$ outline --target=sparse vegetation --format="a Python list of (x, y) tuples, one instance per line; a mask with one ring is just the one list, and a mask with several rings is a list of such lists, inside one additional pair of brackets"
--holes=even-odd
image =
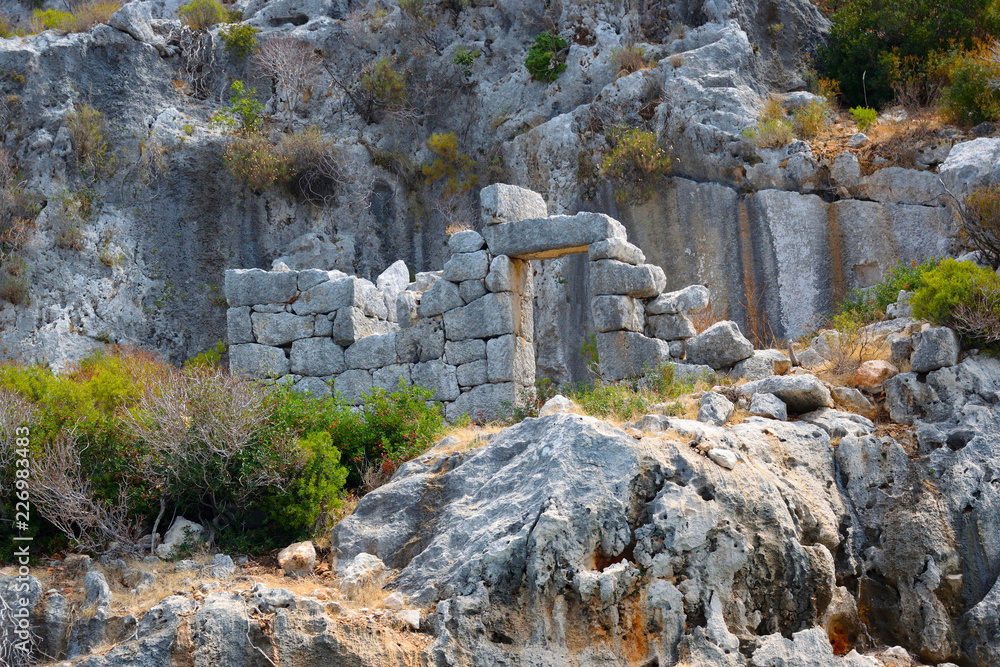
[(113, 13), (120, 9), (123, 3), (119, 0), (91, 0), (72, 4), (72, 11), (63, 11), (55, 9), (35, 10), (33, 14), (28, 32), (38, 32), (51, 29), (60, 30), (68, 32), (86, 32), (95, 26), (106, 22)]
[(27, 278), (23, 276), (8, 275), (0, 278), (0, 298), (14, 305), (24, 304), (28, 301), (29, 289), (29, 284)]
[(964, 204), (960, 209), (961, 236), (994, 268), (1000, 267), (1000, 185), (976, 187), (965, 199)]
[(219, 23), (226, 22), (229, 16), (224, 6), (216, 0), (192, 0), (186, 4), (182, 5), (178, 10), (186, 25), (195, 30), (205, 30)]
[(769, 98), (763, 108), (757, 122), (754, 126), (743, 131), (743, 137), (762, 148), (778, 148), (792, 141), (794, 125), (785, 112), (778, 100), (774, 98)]
[(651, 64), (646, 56), (645, 49), (638, 45), (632, 44), (628, 44), (624, 46), (613, 48), (611, 52), (612, 62), (616, 72), (616, 78), (626, 76), (640, 70), (648, 68)]
[(471, 50), (461, 46), (456, 49), (452, 62), (461, 68), (465, 78), (471, 78), (473, 74), (474, 61), (482, 55), (478, 50)]
[(855, 123), (861, 132), (866, 132), (876, 125), (877, 115), (876, 110), (865, 107), (854, 107), (849, 110)]
[(237, 60), (242, 61), (256, 53), (258, 46), (257, 34), (261, 31), (254, 27), (244, 24), (235, 24), (222, 29), (219, 34), (227, 54)]
[(801, 138), (808, 139), (817, 137), (825, 126), (829, 124), (832, 110), (825, 100), (813, 100), (795, 109), (793, 115), (795, 119), (795, 134)]
[[(896, 301), (900, 291), (914, 291), (923, 284), (924, 275), (938, 265), (938, 259), (931, 258), (921, 262), (899, 262), (887, 272), (881, 281), (867, 288), (852, 290), (837, 308), (837, 316), (856, 320), (863, 324), (867, 324), (881, 320), (885, 317), (887, 307)], [(834, 328), (840, 328), (835, 321)]]
[(114, 169), (114, 160), (106, 133), (106, 123), (103, 113), (88, 104), (84, 103), (75, 105), (74, 112), (67, 115), (67, 123), (76, 157), (78, 169), (86, 176), (95, 180)]
[(617, 127), (608, 132), (608, 137), (611, 147), (601, 161), (601, 170), (604, 177), (611, 180), (615, 186), (615, 198), (620, 204), (633, 198), (643, 201), (651, 198), (657, 180), (669, 173), (673, 161), (667, 150), (660, 146), (655, 132), (636, 128), (625, 128)]
[(565, 62), (568, 51), (567, 41), (554, 32), (546, 30), (537, 35), (534, 43), (530, 49), (525, 64), (526, 68), (534, 80), (553, 83), (567, 67)]
[(287, 113), (287, 123), (289, 127), (294, 119), (295, 110), (300, 100), (308, 97), (311, 84), (320, 71), (320, 59), (308, 43), (287, 37), (272, 37), (263, 43), (254, 58), (255, 63), (265, 75), (270, 77), (275, 81), (277, 96), (284, 99)]
[(422, 171), (428, 186), (440, 181), (444, 182), (443, 196), (448, 197), (464, 194), (468, 192), (478, 184), (478, 177), (475, 172), (476, 162), (470, 157), (459, 150), (457, 138), (454, 132), (433, 134), (428, 140), (428, 146), (435, 155), (435, 159), (429, 164), (423, 166)]

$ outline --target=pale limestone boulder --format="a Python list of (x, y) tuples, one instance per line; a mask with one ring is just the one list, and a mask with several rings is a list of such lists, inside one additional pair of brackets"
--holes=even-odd
[(309, 338), (293, 341), (290, 356), (290, 373), (308, 376), (327, 376), (336, 375), (346, 370), (344, 350), (330, 338)]
[(599, 260), (590, 264), (590, 290), (592, 295), (623, 295), (640, 298), (648, 298), (660, 294), (665, 287), (666, 279), (662, 269), (654, 265), (646, 264), (635, 266), (614, 260)]
[(285, 312), (273, 313), (260, 313), (256, 312), (251, 314), (251, 321), (254, 336), (257, 342), (263, 345), (279, 346), (288, 344), (296, 340), (312, 337), (314, 330), (315, 317), (301, 316)]
[(647, 318), (647, 328), (650, 335), (661, 340), (670, 341), (688, 339), (696, 335), (696, 330), (690, 319), (682, 314), (664, 314), (660, 315), (652, 315)]
[(670, 351), (668, 342), (646, 337), (638, 333), (620, 331), (596, 334), (597, 346), (602, 378), (608, 382), (633, 377), (641, 377), (651, 370), (670, 360)]
[(486, 349), (488, 368), (488, 378), (490, 382), (514, 382), (518, 384), (527, 386), (533, 384), (535, 375), (534, 350), (532, 345), (517, 335), (509, 334), (492, 339), (487, 342)]
[(311, 540), (292, 544), (280, 551), (277, 558), (279, 565), (286, 576), (297, 578), (311, 576), (316, 562), (316, 552)]
[(450, 310), (444, 314), (444, 327), (447, 340), (458, 341), (474, 338), (488, 338), (517, 332), (521, 314), (520, 298), (509, 292), (489, 293), (468, 305)]
[(645, 263), (645, 256), (641, 249), (625, 240), (616, 238), (593, 242), (588, 248), (588, 255), (591, 262), (603, 259), (613, 259), (627, 264), (638, 265)]
[(645, 321), (642, 302), (632, 297), (617, 295), (604, 295), (591, 298), (591, 312), (595, 330), (601, 332), (624, 330), (642, 333), (644, 329)]
[(590, 244), (607, 239), (627, 240), (625, 229), (619, 222), (603, 214), (586, 212), (570, 216), (563, 215), (544, 218), (526, 219), (516, 222), (488, 226), (482, 231), (490, 253), (494, 255), (506, 255), (523, 259), (543, 259), (562, 256), (566, 254), (586, 251)]
[(531, 190), (511, 185), (496, 183), (480, 190), (480, 199), (482, 220), (485, 225), (492, 225), (515, 222), (531, 218), (545, 218), (547, 214), (547, 208), (544, 200), (540, 194)]
[(485, 241), (480, 233), (470, 229), (457, 232), (449, 237), (448, 242), (449, 251), (453, 254), (466, 253), (472, 253), (478, 251), (485, 245)]
[(287, 375), (290, 370), (290, 364), (283, 350), (279, 348), (251, 343), (231, 346), (229, 350), (230, 366), (230, 371), (233, 375), (254, 379), (262, 379)]
[(455, 367), (438, 360), (413, 364), (411, 368), (411, 379), (414, 385), (422, 386), (432, 391), (431, 401), (452, 401), (458, 398), (460, 393)]
[(708, 307), (710, 300), (710, 292), (707, 287), (700, 285), (692, 285), (681, 290), (662, 294), (646, 304), (646, 312), (652, 315), (682, 313), (689, 311), (702, 309)]
[(397, 333), (392, 333), (363, 337), (345, 350), (344, 359), (348, 368), (355, 369), (372, 369), (397, 364)]
[(440, 315), (455, 308), (461, 307), (464, 303), (460, 294), (459, 287), (453, 282), (442, 279), (437, 281), (426, 291), (421, 295), (419, 310), (420, 316), (425, 318)]
[(759, 416), (782, 421), (787, 421), (787, 406), (783, 401), (773, 394), (767, 393), (753, 393), (749, 408), (749, 413), (753, 416)]
[(227, 341), (230, 346), (239, 344), (255, 342), (253, 335), (251, 320), (250, 315), (251, 310), (249, 306), (232, 307), (227, 310)]
[(730, 367), (741, 361), (750, 357), (754, 351), (753, 345), (744, 337), (736, 323), (729, 321), (723, 321), (713, 325), (701, 333), (691, 338), (686, 341), (686, 357), (691, 363), (707, 365), (717, 370)]

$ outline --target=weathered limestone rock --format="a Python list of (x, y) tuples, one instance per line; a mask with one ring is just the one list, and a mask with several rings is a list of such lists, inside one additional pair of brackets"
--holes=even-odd
[(485, 225), (516, 222), (531, 218), (543, 218), (547, 216), (547, 208), (544, 200), (540, 194), (531, 190), (511, 185), (497, 183), (480, 190), (480, 197), (482, 220)]
[(707, 287), (700, 285), (692, 285), (681, 290), (662, 294), (646, 304), (646, 312), (651, 315), (679, 313), (706, 308), (710, 301), (710, 293)]
[(419, 307), (420, 295), (416, 292), (407, 290), (397, 295), (395, 304), (396, 312), (396, 316), (395, 320), (399, 325), (401, 329), (405, 329), (416, 324), (420, 320)]
[(833, 400), (830, 392), (817, 377), (808, 374), (773, 376), (760, 380), (752, 381), (737, 388), (743, 396), (751, 396), (755, 393), (767, 393), (774, 394), (786, 404), (789, 412), (798, 414), (812, 411), (820, 408), (833, 406)]
[(772, 419), (783, 421), (787, 420), (787, 406), (783, 401), (773, 394), (767, 393), (753, 393), (749, 408), (749, 413), (754, 416), (760, 416)]
[(336, 375), (344, 371), (346, 367), (343, 348), (335, 344), (331, 338), (309, 338), (293, 341), (290, 356), (290, 373), (308, 376), (329, 376)]
[(332, 396), (332, 391), (328, 383), (319, 377), (305, 377), (294, 384), (294, 390), (309, 395), (313, 398), (320, 399), (326, 398)]
[(718, 322), (699, 334), (686, 341), (686, 356), (691, 363), (707, 365), (717, 370), (730, 367), (743, 360), (751, 357), (754, 351), (753, 345), (741, 333), (736, 323), (729, 321)]
[(519, 332), (518, 324), (521, 320), (521, 299), (511, 292), (502, 293), (489, 293), (468, 305), (450, 310), (444, 314), (444, 326), (446, 338), (451, 341), (460, 341), (472, 338), (487, 338)]
[(708, 450), (707, 454), (708, 458), (721, 467), (731, 470), (735, 468), (738, 463), (738, 456), (733, 452), (729, 450), (718, 448), (713, 448)]
[(851, 377), (850, 384), (859, 387), (873, 388), (881, 385), (888, 379), (899, 373), (898, 369), (892, 364), (883, 360), (871, 360), (863, 363)]
[(448, 341), (444, 346), (444, 354), (446, 362), (451, 365), (457, 366), (481, 359), (486, 359), (486, 341), (479, 339), (470, 339), (461, 341)]
[(644, 318), (642, 302), (631, 297), (616, 295), (595, 296), (591, 300), (591, 310), (595, 331), (602, 332), (624, 330), (642, 333), (644, 329)]
[(430, 400), (439, 401), (453, 401), (459, 397), (460, 392), (456, 374), (456, 368), (439, 360), (413, 364), (411, 371), (411, 379), (414, 385), (425, 387), (433, 392)]
[(605, 259), (611, 259), (634, 265), (639, 265), (645, 263), (645, 256), (638, 247), (624, 240), (615, 238), (592, 243), (588, 248), (589, 260), (594, 261)]
[(836, 405), (850, 412), (856, 413), (871, 419), (875, 417), (876, 410), (870, 401), (861, 392), (856, 389), (848, 387), (835, 387), (830, 391)]
[(662, 340), (669, 341), (688, 339), (696, 335), (695, 327), (689, 318), (682, 314), (650, 315), (647, 320), (647, 326), (651, 336)]
[(332, 333), (333, 323), (327, 314), (318, 314), (315, 316), (314, 333), (314, 337), (330, 337)]
[(944, 367), (949, 367), (957, 364), (960, 351), (960, 342), (958, 336), (952, 329), (945, 327), (933, 327), (922, 332), (919, 343), (916, 348), (911, 359), (911, 371), (920, 373), (934, 371)]
[(651, 370), (670, 360), (669, 344), (664, 341), (648, 338), (638, 333), (619, 331), (596, 334), (597, 345), (602, 379), (609, 381), (642, 376)]
[(251, 313), (251, 319), (254, 336), (257, 342), (263, 345), (278, 346), (287, 344), (299, 339), (308, 338), (313, 335), (315, 318), (295, 315), (285, 312), (272, 314), (266, 313)]
[(455, 308), (461, 307), (464, 303), (460, 294), (459, 287), (454, 283), (443, 279), (435, 282), (433, 286), (422, 294), (419, 308), (420, 316), (425, 318), (440, 315)]
[(278, 562), (285, 575), (291, 577), (304, 577), (312, 575), (316, 560), (316, 552), (311, 540), (292, 544), (280, 551), (277, 557)]
[(491, 260), (490, 267), (484, 286), (491, 292), (503, 292), (508, 291), (523, 295), (530, 292), (530, 266), (528, 262), (517, 259), (513, 259), (505, 255), (498, 255)]
[(373, 387), (372, 375), (368, 370), (355, 369), (345, 371), (336, 377), (334, 381), (334, 391), (345, 401), (350, 404), (357, 405), (361, 404), (365, 394), (370, 394)]
[(603, 214), (586, 212), (570, 216), (563, 215), (544, 218), (534, 218), (488, 226), (482, 232), (492, 255), (506, 255), (523, 259), (545, 259), (575, 252), (586, 252), (589, 244), (608, 239), (627, 240), (625, 228), (617, 221)]
[(564, 413), (573, 413), (579, 411), (579, 407), (575, 402), (561, 394), (557, 394), (544, 403), (539, 412), (539, 418), (545, 417), (550, 415)]
[(520, 385), (529, 386), (534, 383), (535, 371), (534, 349), (532, 345), (517, 335), (505, 335), (488, 341), (486, 347), (488, 366), (488, 378), (490, 382), (514, 382)]
[(380, 589), (384, 586), (388, 575), (385, 564), (377, 557), (367, 553), (359, 553), (341, 570), (341, 591), (347, 599), (355, 599), (367, 590)]
[(458, 283), (464, 281), (485, 279), (489, 263), (488, 253), (484, 250), (474, 252), (453, 254), (451, 258), (444, 266), (444, 279), (450, 281)]
[(344, 352), (344, 359), (348, 368), (357, 369), (372, 369), (397, 364), (397, 333), (392, 333), (368, 336), (357, 341)]
[(614, 260), (599, 260), (590, 264), (590, 291), (592, 295), (623, 295), (640, 298), (649, 298), (661, 293), (665, 286), (666, 280), (663, 270), (654, 265), (646, 264), (635, 266)]
[(482, 236), (474, 230), (468, 229), (456, 233), (450, 236), (448, 240), (448, 246), (449, 250), (452, 254), (467, 253), (472, 253), (478, 251), (485, 245), (485, 241)]
[(249, 306), (241, 306), (227, 309), (227, 341), (230, 346), (239, 344), (255, 342), (253, 335)]
[[(392, 264), (376, 278), (376, 287), (382, 295), (390, 321), (397, 321), (398, 314), (396, 305), (398, 296), (405, 291), (409, 283), (409, 270), (403, 260), (398, 260)], [(302, 274), (300, 273), (299, 285), (302, 290)]]
[(386, 322), (365, 315), (364, 310), (353, 307), (347, 307), (338, 310), (331, 333), (333, 340), (341, 346), (348, 347), (356, 341), (368, 336), (385, 333), (388, 327)]
[(385, 301), (374, 284), (369, 281), (354, 277), (346, 277), (321, 283), (301, 293), (293, 305), (294, 311), (298, 314), (328, 313), (338, 309), (350, 307), (361, 309), (366, 316), (387, 319), (388, 313)]
[(330, 271), (319, 269), (307, 269), (298, 272), (298, 290), (302, 292), (330, 280), (346, 277), (346, 274), (339, 271)]
[(733, 413), (735, 409), (734, 404), (721, 394), (714, 392), (706, 392), (700, 402), (699, 412), (697, 417), (699, 421), (720, 426), (726, 423)]
[(861, 415), (848, 412), (843, 412), (829, 408), (822, 408), (801, 415), (800, 420), (805, 423), (813, 424), (825, 430), (831, 439), (842, 438), (848, 436), (862, 437), (870, 434), (874, 429), (874, 423), (869, 419)]
[(483, 280), (477, 279), (462, 281), (459, 286), (459, 292), (464, 304), (470, 303), (486, 294), (487, 290)]
[(163, 537), (163, 542), (156, 547), (156, 555), (163, 559), (171, 559), (176, 553), (178, 548), (186, 542), (191, 545), (196, 545), (206, 532), (203, 526), (178, 516), (173, 522)]
[(234, 375), (255, 379), (263, 379), (271, 377), (278, 377), (288, 374), (290, 369), (289, 361), (286, 357), (284, 351), (278, 348), (250, 343), (246, 344), (234, 345), (229, 349), (230, 365), (230, 372)]
[(448, 420), (453, 422), (463, 415), (467, 415), (476, 423), (491, 421), (503, 417), (504, 404), (513, 406), (520, 405), (521, 397), (518, 393), (518, 385), (512, 383), (483, 384), (463, 393), (446, 408), (446, 415)]
[(389, 393), (395, 392), (399, 389), (400, 381), (405, 385), (411, 385), (410, 364), (397, 364), (380, 368), (372, 372), (372, 381), (373, 387), (378, 387)]
[(791, 368), (791, 363), (787, 356), (780, 351), (771, 349), (772, 350), (755, 350), (753, 355), (735, 364), (730, 372), (730, 376), (735, 379), (755, 380), (762, 379), (771, 375), (783, 375), (789, 372)]
[(86, 573), (84, 583), (84, 587), (86, 596), (85, 603), (87, 605), (95, 604), (99, 607), (105, 607), (111, 603), (112, 599), (112, 592), (104, 575), (98, 571), (94, 570)]
[(264, 303), (288, 303), (297, 295), (297, 272), (270, 272), (259, 269), (232, 269), (225, 272), (225, 293), (230, 307), (249, 306)]
[(396, 349), (397, 357), (400, 363), (415, 363), (439, 359), (443, 356), (445, 348), (445, 341), (443, 325), (439, 317), (421, 319), (416, 325), (396, 333)]
[(457, 380), (460, 387), (471, 387), (489, 383), (487, 359), (480, 359), (457, 366), (456, 373)]
[(825, 629), (818, 627), (796, 632), (792, 635), (792, 639), (787, 639), (778, 633), (766, 636), (754, 653), (750, 663), (752, 667), (835, 667), (879, 667), (879, 663), (852, 650), (848, 655), (841, 657), (835, 655)]

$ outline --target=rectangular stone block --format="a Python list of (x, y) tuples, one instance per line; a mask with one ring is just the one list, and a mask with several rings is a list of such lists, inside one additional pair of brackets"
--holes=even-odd
[(392, 393), (398, 390), (401, 378), (406, 386), (411, 383), (410, 364), (394, 364), (373, 371), (373, 386), (378, 387), (384, 390), (388, 393)]
[(453, 254), (450, 260), (446, 262), (443, 268), (443, 279), (458, 283), (467, 280), (477, 280), (485, 278), (489, 262), (487, 253), (484, 249), (474, 252)]
[(397, 357), (400, 363), (416, 363), (440, 359), (444, 354), (445, 339), (443, 325), (440, 317), (422, 319), (413, 326), (398, 332), (396, 336), (396, 347)]
[(647, 264), (634, 266), (615, 260), (600, 260), (589, 264), (591, 295), (624, 295), (639, 298), (649, 298), (659, 295), (666, 286), (666, 278), (664, 272), (658, 266)]
[(646, 312), (650, 314), (676, 314), (706, 308), (710, 301), (710, 293), (707, 287), (700, 285), (692, 285), (681, 290), (662, 294), (646, 304)]
[(459, 286), (459, 292), (462, 299), (465, 304), (471, 303), (482, 296), (487, 293), (483, 280), (476, 279), (463, 281)]
[(682, 314), (663, 314), (648, 317), (647, 322), (648, 332), (651, 337), (666, 341), (672, 341), (691, 338), (697, 333), (691, 320)]
[(333, 339), (327, 338), (310, 338), (298, 340), (292, 343), (290, 358), (291, 366), (291, 373), (306, 376), (324, 377), (338, 374), (346, 370), (343, 349), (334, 343)]
[(232, 375), (254, 379), (262, 379), (280, 377), (288, 374), (290, 369), (289, 362), (283, 350), (273, 347), (251, 343), (231, 346), (229, 350), (230, 364), (230, 371)]
[(331, 335), (336, 343), (347, 348), (356, 341), (368, 336), (386, 333), (388, 329), (388, 323), (366, 315), (360, 308), (348, 307), (337, 311)]
[(613, 381), (642, 376), (649, 371), (670, 360), (670, 348), (667, 342), (646, 337), (637, 333), (621, 331), (617, 332), (598, 333), (596, 337), (602, 380)]
[(373, 385), (372, 376), (368, 370), (353, 369), (345, 371), (336, 377), (334, 381), (334, 391), (339, 394), (341, 399), (350, 404), (355, 405), (360, 405), (363, 401), (364, 396), (371, 393)]
[(645, 255), (638, 247), (622, 239), (610, 239), (596, 242), (590, 245), (588, 249), (588, 253), (590, 261), (596, 261), (602, 259), (612, 259), (634, 265), (638, 265), (645, 262)]
[(479, 339), (471, 339), (462, 341), (449, 341), (445, 343), (445, 359), (448, 364), (457, 366), (481, 359), (486, 359), (486, 341)]
[(521, 299), (509, 292), (502, 293), (489, 293), (466, 306), (448, 311), (444, 316), (445, 333), (448, 340), (458, 341), (474, 338), (488, 338), (516, 332), (524, 317)]
[(270, 272), (259, 269), (231, 269), (225, 271), (225, 292), (228, 303), (232, 307), (270, 303), (289, 303), (297, 293), (297, 272), (292, 271), (278, 272)]
[(446, 407), (446, 416), (448, 420), (453, 422), (463, 415), (468, 415), (475, 423), (482, 423), (508, 416), (509, 406), (519, 406), (524, 404), (531, 393), (529, 389), (510, 383), (491, 384), (477, 386), (461, 395), (452, 403)]
[(499, 255), (491, 260), (489, 272), (486, 279), (485, 286), (490, 292), (499, 292), (508, 291), (523, 295), (531, 291), (532, 285), (532, 277), (530, 264), (525, 260), (513, 259), (505, 255)]
[(314, 330), (315, 318), (310, 316), (298, 316), (291, 313), (278, 313), (274, 314), (262, 313), (252, 313), (251, 318), (253, 333), (257, 342), (263, 345), (278, 346), (288, 344), (295, 340), (312, 337)]
[(329, 337), (332, 333), (333, 322), (329, 318), (327, 314), (320, 313), (315, 316), (314, 336), (319, 337)]
[(481, 359), (457, 366), (456, 375), (458, 383), (460, 387), (469, 387), (476, 386), (488, 383), (488, 365), (486, 360)]
[(645, 321), (642, 302), (630, 297), (617, 295), (594, 296), (591, 300), (591, 311), (596, 331), (601, 332), (624, 330), (643, 333)]
[(573, 253), (586, 252), (590, 244), (612, 238), (627, 240), (625, 228), (617, 221), (604, 214), (585, 212), (570, 216), (557, 216), (529, 219), (488, 226), (483, 231), (490, 253), (496, 255), (506, 255), (523, 259), (546, 259)]
[(411, 365), (411, 379), (414, 385), (425, 387), (433, 392), (431, 400), (438, 401), (451, 401), (457, 399), (460, 393), (455, 367), (447, 364), (439, 360)]
[(227, 309), (227, 338), (229, 346), (240, 344), (254, 342), (249, 306), (241, 306)]
[(419, 310), (421, 317), (430, 317), (442, 314), (455, 308), (461, 307), (464, 303), (461, 297), (458, 285), (450, 281), (439, 279), (421, 295)]
[(348, 368), (357, 369), (372, 369), (397, 364), (396, 343), (396, 333), (388, 333), (369, 336), (359, 339), (345, 351), (345, 362)]
[(530, 218), (543, 218), (547, 216), (547, 207), (544, 200), (540, 194), (531, 190), (512, 185), (496, 183), (480, 190), (481, 214), (483, 223), (488, 226), (497, 224), (514, 222)]
[(369, 281), (354, 277), (347, 277), (321, 283), (301, 293), (293, 305), (294, 313), (303, 314), (328, 313), (346, 307), (360, 308), (366, 316), (387, 320), (388, 313), (384, 300), (374, 284)]
[(516, 335), (505, 335), (488, 341), (486, 346), (488, 366), (488, 378), (490, 382), (514, 382), (519, 385), (526, 386), (533, 385), (535, 372), (533, 346)]
[(400, 327), (404, 329), (414, 325), (419, 320), (419, 296), (416, 292), (406, 290), (397, 295), (395, 303), (396, 313), (396, 320)]

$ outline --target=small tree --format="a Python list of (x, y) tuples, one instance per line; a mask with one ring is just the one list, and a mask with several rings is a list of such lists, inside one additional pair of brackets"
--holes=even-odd
[(296, 106), (309, 89), (313, 81), (320, 71), (320, 60), (308, 43), (285, 37), (275, 37), (266, 41), (260, 48), (254, 59), (264, 74), (274, 79), (278, 96), (284, 98), (288, 115), (287, 122), (290, 128)]

